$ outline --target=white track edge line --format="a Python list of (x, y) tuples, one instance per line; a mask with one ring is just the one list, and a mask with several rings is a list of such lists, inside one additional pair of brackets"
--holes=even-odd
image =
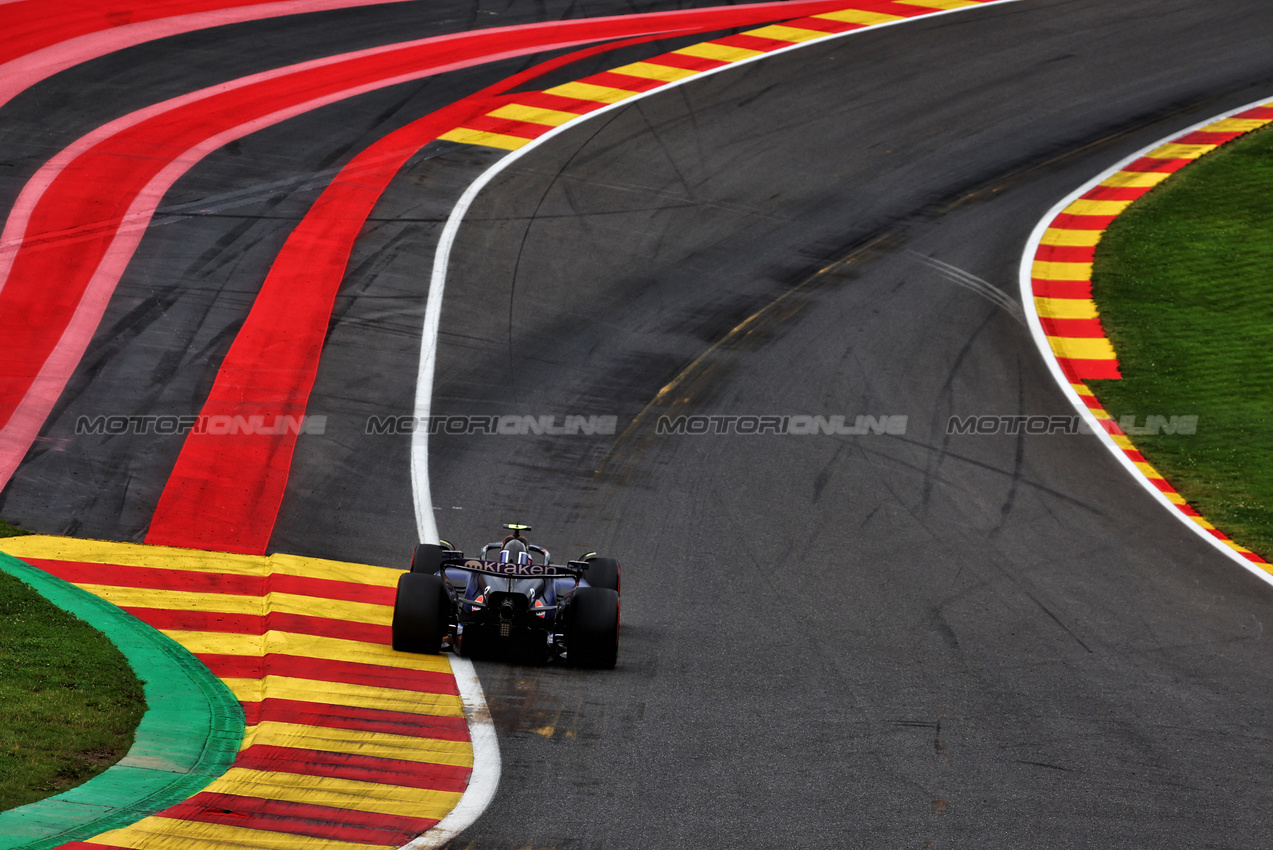
[[(453, 208), (441, 233), (432, 269), (423, 327), (414, 414), (417, 422), (426, 421), (430, 415), (442, 302), (451, 252), (462, 221), (477, 195), (500, 173), (529, 152), (582, 122), (630, 105), (640, 100), (713, 75), (774, 56), (858, 34), (961, 12), (1018, 2), (1020, 0), (990, 0), (977, 5), (945, 10), (936, 10), (928, 14), (872, 25), (795, 44), (695, 74), (591, 111), (556, 127), (499, 159), (470, 184)], [(438, 542), (440, 538), (433, 511), (427, 461), (428, 429), (417, 428), (412, 435), (411, 457), (413, 494), (420, 542)]]
[[(452, 210), (440, 236), (431, 273), (422, 334), (414, 414), (417, 422), (428, 421), (431, 406), (443, 296), (451, 253), (461, 223), (478, 194), (497, 176), (522, 156), (579, 123), (648, 97), (708, 76), (783, 53), (864, 32), (960, 12), (1018, 2), (1014, 0), (992, 0), (973, 6), (961, 7), (866, 27), (796, 44), (687, 77), (606, 106), (563, 124), (498, 160), (469, 185)], [(468, 696), (463, 696), (474, 748), (474, 764), (470, 782), (457, 806), (439, 824), (400, 850), (429, 850), (459, 835), (481, 816), (493, 797), (498, 784), (500, 764), (496, 733), (475, 672), (461, 688), (471, 687), (481, 706), (470, 714)], [(412, 487), (419, 541), (437, 543), (440, 539), (434, 513), (428, 471), (428, 427), (413, 431), (411, 450)], [(454, 669), (457, 662), (471, 663), (461, 659), (451, 661)]]
[(1190, 133), (1241, 112), (1268, 104), (1273, 98), (1267, 97), (1219, 114), (1172, 133), (1124, 158), (1083, 184), (1053, 206), (1035, 226), (1026, 245), (1019, 268), (1019, 282), (1022, 300), (1031, 335), (1045, 362), (1048, 369), (1066, 397), (1090, 426), (1092, 431), (1115, 458), (1151, 496), (1187, 527), (1220, 552), (1266, 583), (1273, 585), (1273, 574), (1247, 559), (1189, 518), (1155, 486), (1149, 480), (1117, 444), (1074, 389), (1061, 368), (1043, 330), (1034, 301), (1032, 274), (1033, 264), (1044, 233), (1058, 216), (1073, 202), (1117, 172), (1161, 146)]
[(399, 850), (431, 850), (442, 846), (457, 836), (480, 816), (490, 803), (497, 789), (501, 771), (501, 762), (495, 728), (477, 675), (471, 660), (452, 656), (450, 662), (457, 684), (469, 728), (474, 764), (469, 782), (459, 802), (445, 817), (423, 835), (404, 846)]

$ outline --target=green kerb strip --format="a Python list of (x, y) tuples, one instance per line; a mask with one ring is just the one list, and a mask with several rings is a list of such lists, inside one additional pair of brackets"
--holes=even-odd
[(195, 795), (233, 764), (246, 728), (241, 706), (227, 687), (180, 645), (109, 603), (15, 558), (0, 553), (0, 568), (21, 580), (54, 604), (96, 627), (119, 648), (143, 683), (147, 707), (128, 754), (110, 769), (66, 793), (0, 813), (0, 850), (44, 850), (127, 825)]

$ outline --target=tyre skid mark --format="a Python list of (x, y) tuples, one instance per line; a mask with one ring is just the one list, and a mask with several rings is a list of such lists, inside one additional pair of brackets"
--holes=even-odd
[[(160, 500), (145, 541), (152, 544), (256, 554), (265, 553), (285, 493), (297, 431), (272, 425), (303, 419), (317, 371), (335, 300), (353, 244), (379, 198), (409, 158), (428, 142), (438, 139), (516, 149), (551, 130), (602, 107), (729, 64), (832, 35), (934, 13), (935, 7), (884, 0), (863, 0), (851, 9), (841, 8), (697, 45), (594, 75), (538, 93), (500, 97), (507, 89), (575, 59), (607, 48), (603, 45), (553, 60), (454, 103), (378, 140), (355, 157), (325, 190), (286, 241), (221, 367), (200, 414), (205, 421), (259, 418), (272, 433), (224, 435), (190, 432)], [(507, 119), (510, 113), (557, 124)], [(650, 39), (645, 34), (622, 41), (622, 45)], [(545, 100), (562, 109), (546, 110)], [(730, 21), (712, 18), (715, 27)]]
[[(613, 19), (579, 26), (492, 29), (464, 37), (440, 37), (350, 53), (259, 74), (166, 101), (99, 128), (54, 157), (23, 189), (0, 237), (0, 334), (9, 343), (0, 359), (0, 487), (5, 484), (35, 438), (77, 366), (124, 271), (164, 194), (190, 167), (225, 143), (330, 103), (395, 84), (515, 56), (592, 42), (634, 26)], [(48, 280), (61, 282), (50, 290)]]
[[(414, 40), (327, 57), (248, 76), (152, 105), (98, 128), (52, 158), (24, 187), (0, 235), (0, 333), (10, 344), (0, 355), (0, 487), (6, 484), (39, 432), (82, 357), (122, 275), (168, 188), (198, 161), (226, 143), (320, 107), (392, 85), (502, 60), (645, 34), (673, 35), (747, 25), (793, 12), (810, 12), (838, 7), (836, 0), (800, 0), (629, 16), (600, 17), (484, 29)], [(290, 455), (286, 445), (271, 444), (249, 448), (255, 463), (277, 470)], [(273, 477), (260, 483), (267, 501), (278, 488)], [(203, 540), (164, 539), (157, 542), (216, 546)], [(264, 552), (240, 545), (235, 551)], [(47, 280), (61, 282), (50, 290)]]
[(439, 137), (445, 140), (516, 151), (554, 129), (610, 105), (684, 79), (793, 46), (876, 25), (978, 4), (969, 0), (915, 0), (909, 3), (886, 0), (861, 0), (850, 7), (824, 12), (689, 46), (538, 92), (528, 92), (492, 111), (477, 116)]
[[(656, 69), (624, 74), (607, 72), (540, 92), (521, 94), (515, 105), (523, 109), (519, 116), (498, 126), (500, 132), (462, 127), (443, 138), (456, 142), (502, 148), (511, 152), (486, 170), (465, 190), (444, 225), (435, 254), (425, 311), (414, 413), (416, 421), (428, 421), (432, 411), (432, 395), (443, 299), (451, 251), (461, 225), (474, 199), (498, 174), (539, 143), (547, 141), (574, 123), (612, 110), (641, 97), (774, 54), (792, 51), (817, 40), (843, 37), (871, 26), (890, 26), (927, 15), (941, 15), (973, 8), (1011, 3), (1017, 0), (910, 0), (906, 2), (863, 0), (852, 7), (814, 12), (809, 16), (850, 26), (831, 33), (832, 24), (764, 27), (767, 37), (744, 33), (700, 44), (707, 57), (725, 63), (677, 74), (688, 61), (679, 57), (694, 56), (692, 46), (665, 55), (678, 57), (660, 62), (632, 63)], [(439, 541), (429, 479), (427, 429), (417, 429), (412, 436), (411, 475), (418, 532), (421, 541)], [(527, 122), (527, 111), (545, 116)], [(508, 114), (493, 116), (502, 121)]]
[[(154, 580), (104, 586), (95, 575), (95, 588), (123, 603), (126, 610), (174, 637), (203, 647), (202, 655), (221, 668), (252, 724), (240, 764), (208, 788), (191, 808), (176, 808), (75, 846), (143, 850), (196, 842), (203, 847), (383, 847), (384, 833), (388, 821), (367, 818), (383, 814), (401, 829), (418, 829), (422, 810), (438, 825), (411, 847), (434, 846), (464, 828), (488, 802), (498, 776), (498, 753), (475, 675), (462, 661), (453, 666), (458, 687), (421, 701), (421, 691), (397, 687), (394, 669), (410, 660), (393, 653), (381, 666), (387, 679), (382, 686), (366, 684), (367, 667), (347, 666), (322, 679), (313, 677), (313, 660), (298, 663), (296, 652), (269, 651), (274, 642), (305, 639), (350, 641), (374, 654), (389, 642), (388, 605), (350, 596), (347, 585), (368, 582), (367, 567), (277, 556), (231, 555), (163, 548), (63, 540), (49, 546), (56, 556), (35, 559), (52, 572), (69, 563), (98, 562), (109, 576), (116, 564), (155, 570)], [(685, 49), (559, 87), (585, 108), (536, 133), (536, 139), (580, 116), (707, 71), (873, 24), (979, 5), (971, 0), (916, 0), (903, 4), (868, 0), (849, 10), (830, 2), (782, 4), (784, 13), (814, 13), (819, 16), (704, 43), (698, 53)], [(404, 716), (417, 718), (422, 729), (434, 732), (419, 755), (436, 769), (429, 802), (409, 793), (421, 790), (419, 779), (369, 782), (366, 773), (389, 762), (332, 761), (344, 745), (369, 748), (363, 740), (334, 737), (329, 730), (351, 728), (382, 737)], [(141, 192), (143, 207), (108, 220), (105, 232), (96, 218), (36, 235), (36, 251), (70, 238), (99, 243), (113, 239), (108, 252), (122, 271), (165, 188), (149, 185)], [(190, 590), (180, 582), (170, 585), (172, 571), (204, 572), (214, 576), (283, 575), (331, 583), (330, 592), (265, 589), (258, 611), (217, 587)], [(161, 175), (174, 177), (212, 148), (274, 120), (314, 108), (320, 101), (309, 101), (209, 137), (171, 163)], [(410, 71), (330, 95), (333, 100), (423, 75)], [(775, 3), (732, 8), (731, 14), (773, 19)], [(736, 27), (701, 13), (675, 13), (698, 21), (698, 31)], [(467, 760), (440, 745), (459, 734), (471, 743)], [(15, 260), (16, 247), (28, 240), (8, 238), (0, 247), (0, 263)], [(536, 50), (555, 49), (598, 39), (595, 32), (586, 39), (538, 44)], [(465, 773), (475, 761), (495, 765), (483, 775)], [(228, 803), (241, 798), (260, 800), (239, 811)], [(28, 207), (28, 214), (56, 174), (49, 175)], [(84, 145), (61, 160), (64, 167), (92, 145)], [(358, 813), (342, 822), (329, 815), (342, 810)], [(76, 334), (95, 326), (91, 315), (77, 326)], [(494, 55), (499, 58), (531, 52), (514, 48)], [(17, 218), (18, 233), (25, 238), (27, 221)], [(40, 549), (41, 538), (29, 538), (24, 546)], [(365, 608), (333, 605), (338, 598)], [(330, 616), (334, 609), (344, 610), (350, 619)], [(330, 66), (340, 57), (307, 64)], [(663, 30), (669, 37), (693, 28)], [(149, 594), (127, 593), (123, 588), (149, 590)], [(215, 540), (199, 540), (209, 548), (218, 548)], [(245, 649), (244, 638), (262, 641)], [(177, 607), (155, 606), (165, 598)], [(466, 793), (457, 802), (457, 783)], [(219, 93), (245, 83), (236, 80)]]

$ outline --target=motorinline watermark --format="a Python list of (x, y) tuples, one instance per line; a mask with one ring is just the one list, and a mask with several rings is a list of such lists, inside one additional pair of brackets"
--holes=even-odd
[(850, 425), (849, 417), (842, 415), (777, 414), (773, 415), (683, 415), (674, 417), (663, 415), (656, 420), (655, 431), (657, 435), (791, 435), (796, 436), (817, 435), (861, 436), (870, 435), (902, 435), (906, 433), (908, 419), (907, 415), (856, 416)]
[(287, 416), (283, 415), (194, 415), (184, 416), (162, 415), (99, 415), (94, 417), (80, 415), (75, 422), (75, 435), (172, 435), (203, 434), (215, 436), (250, 435), (322, 435), (326, 431), (327, 417), (320, 415)]
[(1149, 415), (1142, 417), (1129, 414), (1118, 419), (1098, 420), (1099, 428), (1093, 427), (1086, 417), (1076, 415), (971, 415), (963, 417), (953, 415), (947, 420), (947, 435), (968, 435), (1025, 434), (1030, 435), (1081, 434), (1088, 435), (1103, 430), (1108, 433), (1138, 436), (1176, 435), (1191, 436), (1196, 434), (1199, 420), (1197, 415)]
[(364, 433), (377, 436), (421, 433), (426, 432), (431, 435), (493, 435), (514, 436), (537, 435), (562, 436), (613, 436), (617, 429), (618, 417), (614, 415), (569, 415), (559, 418), (554, 415), (506, 415), (433, 415), (426, 417), (402, 416), (372, 416), (367, 419)]

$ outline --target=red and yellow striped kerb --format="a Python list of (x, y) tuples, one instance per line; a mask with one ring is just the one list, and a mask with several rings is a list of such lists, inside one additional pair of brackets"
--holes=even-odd
[(461, 700), (448, 657), (395, 653), (390, 646), (390, 627), (396, 582), (402, 570), (281, 555), (262, 557), (32, 535), (4, 540), (4, 551), (116, 605), (181, 644), (221, 679), (242, 704), (247, 727), (239, 754), (230, 769), (189, 800), (124, 827), (62, 846), (68, 850), (292, 850), (383, 850), (400, 847), (441, 820), (459, 802), (473, 767), (472, 749)]
[(1074, 390), (1136, 467), (1170, 502), (1205, 530), (1253, 563), (1268, 564), (1264, 559), (1237, 544), (1197, 513), (1135, 448), (1130, 439), (1100, 405), (1084, 380), (1121, 378), (1114, 348), (1105, 336), (1091, 290), (1092, 265), (1096, 246), (1110, 223), (1134, 201), (1175, 172), (1232, 139), (1273, 122), (1273, 102), (1235, 114), (1179, 136), (1129, 164), (1068, 205), (1046, 228), (1034, 257), (1031, 276), (1035, 309), (1053, 354)]
[(850, 8), (801, 18), (685, 47), (541, 91), (517, 94), (495, 110), (466, 121), (464, 125), (438, 137), (444, 140), (514, 150), (565, 124), (604, 107), (701, 73), (795, 45), (863, 28), (948, 10), (979, 5), (984, 0), (910, 0), (903, 2), (864, 0)]

